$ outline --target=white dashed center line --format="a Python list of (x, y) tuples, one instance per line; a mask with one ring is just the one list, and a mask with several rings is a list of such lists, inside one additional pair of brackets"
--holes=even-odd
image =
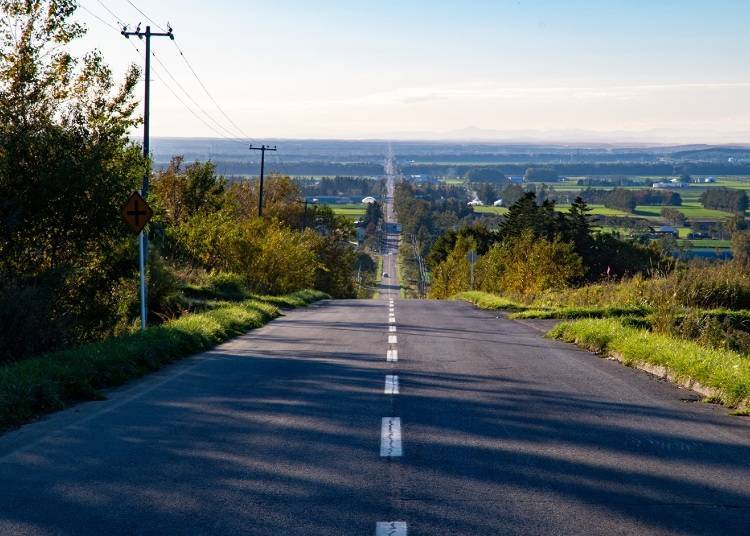
[(397, 336), (395, 335), (389, 335), (388, 338), (388, 344), (397, 344)]
[(395, 325), (390, 325), (389, 328), (389, 332), (395, 333), (397, 330)]
[(383, 417), (381, 427), (381, 440), (380, 457), (398, 457), (402, 456), (401, 421), (399, 417)]
[(389, 316), (389, 323), (395, 323), (395, 316)]
[(391, 350), (387, 350), (387, 357), (386, 355), (387, 362), (397, 362), (398, 360), (398, 351), (395, 349)]
[(385, 383), (384, 394), (394, 395), (399, 393), (399, 380), (398, 375), (386, 375), (385, 379)]
[(376, 536), (407, 536), (407, 523), (402, 521), (393, 521), (389, 522), (376, 522)]

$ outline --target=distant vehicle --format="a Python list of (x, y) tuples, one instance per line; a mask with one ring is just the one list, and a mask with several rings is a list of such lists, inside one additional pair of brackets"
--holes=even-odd
[(383, 278), (388, 278), (389, 276), (387, 272), (384, 272), (383, 274)]

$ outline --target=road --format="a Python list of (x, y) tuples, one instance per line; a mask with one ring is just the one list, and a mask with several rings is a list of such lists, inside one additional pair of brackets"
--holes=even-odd
[(691, 393), (560, 342), (543, 338), (535, 324), (510, 321), (464, 303), (398, 299), (396, 281), (385, 279), (379, 300), (335, 300), (290, 312), (266, 326), (111, 393), (106, 400), (82, 404), (0, 437), (0, 534), (215, 535), (322, 535), (675, 534), (746, 534), (750, 532), (750, 424), (718, 407), (700, 403)]

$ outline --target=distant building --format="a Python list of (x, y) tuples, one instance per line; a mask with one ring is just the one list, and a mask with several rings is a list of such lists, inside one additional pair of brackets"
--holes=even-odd
[(478, 199), (475, 199), (467, 203), (468, 206), (482, 206), (484, 205), (482, 201)]
[(494, 207), (502, 207), (503, 205), (503, 200), (501, 199), (497, 199), (493, 204)]
[(657, 236), (662, 236), (671, 235), (678, 238), (678, 231), (674, 227), (670, 226), (660, 226), (653, 229), (653, 233)]
[(508, 180), (513, 184), (523, 184), (524, 182), (524, 177), (522, 176), (507, 176)]
[(652, 188), (657, 189), (668, 189), (683, 188), (687, 188), (688, 186), (687, 184), (679, 182), (656, 182), (658, 183), (653, 183)]
[(717, 181), (715, 177), (707, 177), (703, 179), (704, 184), (705, 183), (716, 183)]
[(364, 197), (361, 201), (362, 204), (372, 204), (376, 202), (376, 200), (375, 198), (371, 196)]

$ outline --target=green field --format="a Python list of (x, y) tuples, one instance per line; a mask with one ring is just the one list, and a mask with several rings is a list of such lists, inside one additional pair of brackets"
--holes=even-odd
[(491, 214), (502, 215), (506, 214), (509, 210), (505, 207), (483, 206), (474, 207), (474, 212), (479, 213)]
[[(590, 206), (592, 215), (610, 216), (625, 216), (638, 217), (650, 220), (662, 220), (660, 213), (664, 207), (660, 206), (653, 206), (639, 205), (633, 213), (628, 213), (624, 211), (609, 208), (596, 204), (591, 204)], [(675, 208), (681, 212), (688, 218), (713, 218), (720, 220), (729, 218), (731, 214), (727, 212), (707, 209), (703, 208), (699, 203), (685, 203), (680, 207), (670, 207)], [(486, 213), (502, 215), (507, 213), (507, 208), (503, 207), (482, 206), (474, 208), (475, 212), (480, 213)], [(570, 205), (564, 204), (556, 204), (556, 210), (561, 211), (569, 211)]]
[(335, 214), (345, 216), (355, 220), (365, 215), (366, 211), (365, 205), (359, 204), (329, 204), (325, 205), (331, 208)]

